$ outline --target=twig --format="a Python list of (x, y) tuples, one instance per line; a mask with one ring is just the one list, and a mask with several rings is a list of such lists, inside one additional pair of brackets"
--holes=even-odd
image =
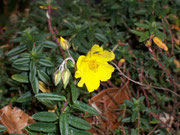
[(175, 47), (174, 41), (174, 37), (169, 23), (166, 17), (164, 17), (165, 22), (166, 22), (169, 27), (169, 30), (171, 38), (171, 42), (172, 46), (171, 51), (171, 56), (175, 55), (174, 54), (174, 45)]
[(154, 132), (158, 127), (158, 125), (157, 125), (151, 130), (152, 131), (147, 134), (150, 135), (153, 133), (154, 133)]
[(48, 8), (46, 15), (46, 16), (48, 20), (49, 31), (50, 31), (53, 37), (53, 40), (55, 40), (57, 44), (57, 46), (58, 46), (62, 56), (64, 57), (62, 58), (65, 58), (65, 54), (59, 43), (59, 42), (56, 37), (56, 36), (52, 27), (51, 18), (51, 7), (49, 3)]
[(161, 89), (165, 91), (168, 91), (179, 97), (180, 97), (180, 95), (173, 91), (169, 89), (161, 87), (146, 85), (132, 79), (125, 75), (115, 63), (111, 61), (110, 63), (114, 65), (119, 72), (120, 74), (121, 75), (128, 79), (130, 81), (136, 84), (149, 88)]

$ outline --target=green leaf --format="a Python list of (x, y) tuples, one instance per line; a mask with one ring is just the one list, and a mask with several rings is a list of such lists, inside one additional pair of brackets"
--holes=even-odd
[(50, 85), (50, 81), (51, 81), (49, 77), (44, 71), (40, 70), (38, 72), (38, 76), (45, 84)]
[(71, 115), (69, 117), (69, 121), (68, 121), (71, 126), (72, 124), (72, 126), (77, 128), (86, 130), (91, 129), (91, 128), (90, 124), (86, 121), (78, 117)]
[(149, 122), (152, 124), (157, 124), (161, 122), (158, 120), (153, 120)]
[(39, 112), (35, 114), (32, 116), (35, 120), (46, 122), (53, 122), (57, 120), (57, 115), (55, 113), (51, 112)]
[(95, 35), (96, 39), (98, 39), (100, 41), (104, 42), (108, 42), (108, 40), (103, 34), (97, 33)]
[(40, 64), (46, 67), (54, 67), (54, 65), (50, 60), (46, 59), (39, 59), (38, 63), (39, 61), (39, 65)]
[(73, 108), (86, 112), (96, 115), (98, 115), (99, 114), (97, 110), (94, 108), (90, 106), (89, 105), (79, 101), (77, 101), (73, 104)]
[(79, 96), (80, 95), (77, 87), (73, 84), (71, 84), (71, 88), (72, 100), (74, 104), (77, 100)]
[(139, 112), (135, 111), (132, 113), (131, 120), (133, 123), (138, 117), (138, 113)]
[(56, 131), (56, 127), (55, 123), (49, 123), (37, 122), (35, 123), (34, 123), (30, 125), (28, 125), (28, 128), (31, 130), (41, 132), (48, 132), (46, 133), (51, 132), (55, 132)]
[(28, 64), (30, 62), (30, 58), (24, 57), (25, 58), (20, 58), (14, 61), (13, 64), (17, 65), (24, 64)]
[(143, 32), (135, 30), (132, 30), (131, 28), (130, 32), (134, 34), (139, 36), (143, 35)]
[(90, 133), (90, 132), (77, 129), (70, 126), (69, 128), (71, 133), (71, 135), (92, 135), (92, 133)]
[(19, 97), (16, 101), (16, 102), (21, 103), (29, 101), (32, 99), (31, 96), (31, 92), (29, 91), (25, 93)]
[(150, 37), (149, 32), (150, 31), (145, 31), (147, 32), (143, 32), (143, 33), (140, 37), (139, 42), (142, 42), (148, 39), (149, 39), (149, 35)]
[(19, 74), (15, 74), (11, 76), (12, 79), (19, 82), (24, 83), (29, 83), (28, 76), (26, 75)]
[(15, 69), (27, 71), (29, 70), (29, 64), (13, 64), (12, 67), (17, 68)]
[(121, 122), (125, 122), (126, 123), (130, 122), (131, 118), (132, 117), (128, 117), (124, 118)]
[(30, 130), (27, 126), (24, 128), (28, 133), (30, 135), (37, 135), (37, 132)]
[(6, 55), (7, 56), (12, 56), (22, 52), (25, 50), (26, 50), (26, 45), (20, 45), (16, 47), (9, 51)]
[(131, 135), (137, 135), (137, 131), (135, 129), (131, 129)]
[(160, 32), (157, 28), (155, 31), (155, 35), (163, 41), (165, 40), (163, 39), (167, 36), (162, 32)]
[(133, 105), (133, 104), (130, 100), (124, 100), (124, 104), (126, 104), (130, 109)]
[(64, 101), (67, 99), (63, 96), (52, 93), (38, 93), (40, 94), (36, 94), (35, 97), (39, 99), (45, 100), (58, 101)]
[(53, 109), (54, 109), (54, 105), (53, 101), (47, 100), (48, 99), (44, 100), (46, 99), (39, 99), (41, 98), (38, 99), (37, 97), (38, 101), (39, 101), (46, 106), (48, 107), (46, 108)]
[(22, 38), (23, 37), (15, 37), (17, 38), (13, 38), (8, 41), (10, 42), (21, 42)]
[(31, 83), (32, 88), (34, 93), (35, 94), (39, 93), (39, 83), (37, 77), (35, 77), (33, 81)]
[(57, 48), (57, 44), (55, 42), (49, 41), (45, 41), (40, 44), (41, 45), (42, 43), (43, 47), (50, 48)]
[(0, 132), (7, 130), (8, 129), (4, 126), (0, 124)]
[(149, 25), (142, 23), (135, 23), (135, 25), (142, 28), (149, 29), (151, 27)]
[(69, 128), (68, 119), (68, 115), (66, 113), (62, 113), (59, 117), (59, 127), (61, 135), (68, 135), (69, 133)]
[(32, 70), (29, 72), (29, 78), (30, 82), (33, 82), (35, 77), (36, 77), (36, 69)]

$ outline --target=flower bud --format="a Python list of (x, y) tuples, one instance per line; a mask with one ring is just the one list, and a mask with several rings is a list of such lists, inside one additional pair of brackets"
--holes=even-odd
[(66, 70), (65, 68), (62, 74), (62, 79), (64, 87), (64, 90), (69, 82), (70, 74), (71, 74), (70, 70), (66, 68)]
[(148, 40), (145, 44), (147, 47), (150, 47), (152, 43), (152, 42)]
[(70, 44), (69, 42), (62, 37), (60, 37), (60, 43), (61, 47), (65, 50), (69, 49), (71, 45)]
[(61, 79), (62, 75), (61, 71), (59, 70), (57, 70), (54, 74), (54, 82), (56, 87), (59, 83)]

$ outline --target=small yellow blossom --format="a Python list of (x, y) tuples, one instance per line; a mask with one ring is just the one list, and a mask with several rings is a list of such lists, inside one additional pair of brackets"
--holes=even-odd
[(82, 79), (78, 82), (78, 86), (81, 87), (85, 84), (89, 92), (92, 92), (97, 89), (100, 85), (100, 81), (106, 81), (111, 78), (111, 75), (114, 70), (114, 68), (112, 65), (108, 64), (108, 61), (110, 61), (114, 59), (115, 57), (114, 53), (111, 51), (103, 50), (103, 48), (96, 44), (95, 44), (88, 53), (87, 56), (82, 55), (78, 58), (77, 65), (77, 69), (75, 73), (75, 78), (80, 78)]
[(165, 43), (162, 42), (161, 39), (157, 38), (159, 37), (154, 37), (153, 40), (155, 44), (166, 51), (168, 51), (168, 48)]

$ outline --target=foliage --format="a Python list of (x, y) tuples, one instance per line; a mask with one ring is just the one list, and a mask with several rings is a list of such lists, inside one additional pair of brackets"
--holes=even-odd
[[(120, 122), (119, 128), (115, 130), (107, 129), (108, 134), (129, 134), (133, 135), (150, 133), (155, 135), (178, 134), (180, 131), (178, 127), (180, 120), (178, 117), (180, 109), (179, 100), (180, 87), (178, 78), (180, 70), (179, 58), (180, 58), (180, 29), (179, 8), (180, 4), (178, 0), (112, 0), (114, 1), (106, 0), (64, 0), (60, 1), (52, 0), (39, 0), (30, 4), (28, 14), (20, 11), (15, 24), (11, 21), (6, 20), (6, 28), (0, 37), (0, 106), (1, 108), (8, 104), (19, 107), (29, 112), (37, 122), (27, 126), (24, 129), (30, 134), (34, 134), (38, 133), (42, 134), (81, 135), (91, 135), (90, 128), (98, 129), (99, 125), (94, 122), (90, 124), (82, 118), (89, 117), (100, 116), (98, 110), (88, 104), (88, 100), (102, 90), (112, 86), (122, 87), (128, 79), (130, 81), (129, 86), (131, 100), (125, 100), (123, 104), (119, 105), (118, 111), (123, 111), (123, 115), (119, 115), (118, 119)], [(117, 68), (112, 75), (111, 83), (102, 83), (98, 90), (91, 93), (88, 92), (85, 86), (80, 88), (76, 85), (79, 80), (76, 80), (74, 76), (76, 70), (76, 66), (73, 60), (77, 61), (80, 55), (86, 55), (94, 44), (98, 44), (107, 50), (112, 50), (115, 55), (115, 59), (112, 64)], [(6, 126), (0, 125), (0, 132), (6, 130)], [(161, 116), (163, 114), (168, 114), (169, 118)], [(158, 39), (158, 42), (152, 42), (154, 38)], [(126, 59), (121, 65), (120, 59)], [(162, 50), (162, 45), (169, 50)], [(97, 129), (96, 134), (102, 134)], [(65, 47), (61, 48), (62, 44)], [(56, 38), (61, 37), (61, 39)]]

